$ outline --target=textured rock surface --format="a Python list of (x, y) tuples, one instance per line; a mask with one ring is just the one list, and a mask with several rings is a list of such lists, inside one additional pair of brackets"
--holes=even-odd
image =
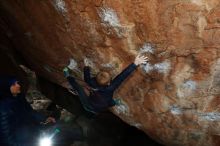
[(166, 145), (180, 145), (216, 146), (220, 145), (220, 73), (220, 61), (219, 57), (220, 39), (220, 0), (125, 0), (121, 1), (115, 0), (30, 0), (9, 0), (0, 2), (1, 15), (1, 19), (7, 24), (10, 29), (5, 29), (5, 32), (18, 49), (29, 62), (33, 69), (43, 76), (63, 86), (67, 87), (67, 83), (62, 76), (62, 67), (67, 64), (71, 58), (76, 62), (75, 75), (81, 78), (82, 63), (84, 59), (89, 59), (94, 67), (94, 73), (103, 68), (110, 71), (113, 76), (117, 74), (133, 60), (135, 55), (139, 53), (145, 54), (151, 58), (150, 62), (133, 74), (121, 87), (114, 96), (123, 98), (123, 105), (114, 108), (112, 111), (128, 123), (135, 126), (144, 131), (154, 139)]

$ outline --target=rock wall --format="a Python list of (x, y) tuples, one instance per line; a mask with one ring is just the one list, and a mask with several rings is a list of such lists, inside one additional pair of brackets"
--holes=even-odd
[(142, 130), (157, 141), (166, 145), (190, 146), (194, 145), (199, 146), (220, 146), (220, 85), (220, 61), (219, 57), (220, 39), (220, 0), (125, 0), (121, 1), (115, 0), (24, 0), (9, 0), (0, 2), (0, 11), (1, 19), (10, 29), (4, 31), (17, 48), (17, 49), (28, 61), (30, 66), (39, 74), (65, 87), (68, 87), (66, 80), (62, 77), (62, 69), (71, 59), (75, 64), (75, 71), (74, 75), (80, 80), (82, 80), (82, 63), (84, 59), (89, 60), (94, 68), (93, 73), (95, 73), (102, 69), (108, 70), (115, 76), (132, 61), (137, 54), (144, 54), (150, 58), (149, 63), (140, 67), (120, 88), (115, 94), (115, 97), (119, 97), (123, 99), (123, 104), (112, 109), (113, 112), (128, 123)]
[(26, 93), (28, 86), (28, 80), (25, 75), (25, 73), (19, 65), (24, 63), (22, 57), (19, 57), (18, 52), (17, 53), (15, 49), (14, 51), (14, 47), (10, 40), (6, 35), (5, 33), (8, 29), (8, 26), (0, 19), (0, 57), (0, 76), (4, 76), (7, 75), (11, 76), (16, 76), (23, 85), (22, 89), (24, 93), (25, 91)]

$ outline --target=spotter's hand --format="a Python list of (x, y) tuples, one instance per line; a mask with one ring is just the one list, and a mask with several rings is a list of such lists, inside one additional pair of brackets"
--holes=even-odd
[(42, 124), (46, 124), (53, 123), (51, 124), (55, 123), (56, 123), (56, 122), (55, 118), (51, 117), (48, 117), (44, 123)]

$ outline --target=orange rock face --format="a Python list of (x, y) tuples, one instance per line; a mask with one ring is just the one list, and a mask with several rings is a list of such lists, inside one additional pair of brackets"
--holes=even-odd
[(10, 0), (0, 2), (2, 13), (5, 15), (0, 17), (7, 22), (10, 29), (7, 33), (9, 37), (34, 69), (41, 75), (63, 86), (67, 87), (67, 83), (62, 74), (62, 68), (72, 59), (75, 66), (74, 75), (81, 80), (82, 70), (82, 64), (84, 59), (89, 60), (95, 73), (102, 69), (108, 70), (115, 76), (133, 61), (134, 57), (139, 53), (147, 55), (150, 59), (149, 63), (142, 66), (128, 79), (124, 83), (115, 94), (115, 98), (120, 97), (123, 101), (121, 106), (114, 107), (112, 111), (125, 121), (130, 124), (144, 131), (150, 136), (156, 140), (166, 145), (191, 146), (219, 146), (220, 142), (220, 60), (219, 56), (220, 42), (220, 0), (122, 0), (38, 0), (33, 1), (27, 0), (18, 1)]

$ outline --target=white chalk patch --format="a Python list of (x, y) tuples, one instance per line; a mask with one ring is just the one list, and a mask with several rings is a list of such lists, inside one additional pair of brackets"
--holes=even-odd
[(204, 5), (204, 4), (203, 0), (191, 0), (191, 2), (195, 4), (200, 6)]
[(142, 64), (141, 67), (144, 72), (148, 73), (154, 69), (154, 68), (151, 64), (147, 62), (146, 64)]
[(205, 6), (206, 10), (210, 11), (214, 8), (216, 7), (217, 1), (215, 3), (214, 0), (206, 1), (208, 0), (191, 0), (191, 2), (199, 6)]
[(193, 94), (197, 87), (197, 83), (195, 81), (189, 80), (180, 85), (177, 91), (177, 92), (178, 97), (185, 97), (189, 96)]
[(208, 113), (200, 113), (199, 116), (200, 116), (202, 120), (213, 121), (220, 121), (220, 113), (212, 112)]
[(186, 89), (195, 90), (197, 85), (198, 84), (194, 81), (191, 80), (187, 81), (181, 86)]
[(66, 5), (64, 1), (62, 0), (54, 0), (54, 5), (57, 10), (63, 13), (66, 13), (67, 11)]
[[(123, 101), (122, 104), (115, 106), (114, 109), (115, 110), (117, 114), (120, 114), (127, 115), (128, 117), (129, 113), (129, 108)], [(121, 99), (121, 101), (122, 101), (122, 100)]]
[(161, 73), (164, 73), (165, 74), (169, 72), (171, 67), (170, 63), (171, 62), (165, 61), (161, 63), (159, 63), (154, 65), (154, 69)]
[(31, 101), (33, 102), (31, 105), (34, 110), (39, 110), (46, 109), (49, 105), (51, 102), (51, 100), (47, 99), (39, 99)]
[(149, 53), (153, 54), (154, 53), (154, 49), (152, 45), (149, 43), (145, 43), (141, 49), (140, 47), (140, 51), (141, 55), (143, 53)]
[(134, 121), (129, 119), (127, 122), (131, 125), (139, 129), (140, 129), (144, 126), (140, 123), (134, 122)]
[(183, 113), (182, 109), (176, 106), (171, 106), (170, 108), (170, 112), (174, 115), (181, 115)]
[(120, 26), (120, 23), (118, 17), (116, 13), (113, 9), (109, 8), (101, 8), (101, 11), (99, 15), (104, 23), (108, 23), (110, 26), (115, 27)]
[(78, 69), (77, 66), (77, 62), (73, 59), (71, 57), (70, 62), (68, 66), (69, 69), (74, 70), (74, 69), (77, 70)]
[(144, 126), (143, 125), (139, 123), (134, 123), (136, 124), (130, 124), (132, 125), (139, 129), (140, 129)]
[(101, 64), (101, 66), (108, 68), (114, 68), (114, 65), (110, 63), (105, 63), (107, 64)]
[(84, 65), (86, 66), (90, 66), (88, 67), (94, 68), (94, 64), (92, 60), (88, 58), (84, 58)]

